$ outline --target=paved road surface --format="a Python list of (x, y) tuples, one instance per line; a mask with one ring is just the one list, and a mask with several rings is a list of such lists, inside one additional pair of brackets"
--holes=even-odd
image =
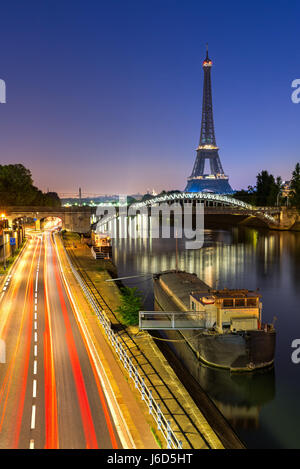
[[(0, 295), (0, 339), (5, 342), (6, 354), (5, 363), (0, 363), (0, 448), (117, 448), (121, 446), (100, 383), (81, 330), (77, 322), (60, 273), (60, 267), (51, 233), (47, 232), (43, 235), (35, 236), (28, 244)], [(3, 345), (1, 341), (0, 358), (3, 362)]]

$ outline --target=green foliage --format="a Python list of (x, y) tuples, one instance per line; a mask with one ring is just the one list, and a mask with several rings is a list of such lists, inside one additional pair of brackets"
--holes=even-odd
[(256, 204), (259, 206), (275, 206), (277, 202), (277, 198), (282, 186), (282, 181), (280, 177), (275, 180), (274, 175), (267, 173), (269, 172), (265, 170), (257, 175), (256, 194)]
[(255, 189), (249, 185), (248, 190), (242, 190), (235, 192), (234, 197), (235, 198), (244, 202), (252, 205), (256, 205), (256, 196)]
[(54, 207), (62, 205), (57, 194), (52, 192), (45, 194), (33, 185), (33, 182), (31, 172), (21, 164), (16, 164), (12, 165), (0, 165), (0, 206), (45, 206)]
[(163, 449), (163, 446), (161, 440), (157, 434), (156, 430), (151, 426), (151, 431), (159, 448), (162, 449)]
[(293, 171), (291, 183), (290, 187), (292, 191), (291, 203), (299, 209), (300, 209), (300, 164), (298, 163), (297, 163), (294, 171)]
[(122, 295), (121, 296), (121, 304), (117, 312), (120, 314), (122, 322), (127, 325), (137, 325), (139, 318), (139, 312), (142, 308), (143, 304), (142, 298), (141, 298), (140, 294), (136, 288), (123, 287), (121, 290)]
[(13, 255), (6, 259), (6, 269), (4, 269), (3, 261), (2, 259), (2, 263), (0, 266), (0, 275), (2, 275), (7, 274), (9, 270), (18, 256), (22, 248), (25, 244), (26, 241), (24, 240), (20, 246), (18, 247), (20, 248), (15, 249)]
[(141, 200), (143, 202), (151, 199), (154, 197), (150, 194), (147, 194), (143, 195), (143, 196)]
[(137, 201), (134, 197), (130, 196), (128, 196), (127, 199), (127, 204), (130, 205), (131, 205), (137, 202)]
[(238, 191), (234, 194), (234, 198), (241, 200), (252, 205), (261, 206), (276, 206), (280, 199), (279, 196), (282, 186), (282, 180), (280, 176), (275, 179), (274, 175), (267, 173), (269, 172), (265, 170), (257, 175), (257, 182), (255, 187), (249, 186), (247, 190), (242, 190)]

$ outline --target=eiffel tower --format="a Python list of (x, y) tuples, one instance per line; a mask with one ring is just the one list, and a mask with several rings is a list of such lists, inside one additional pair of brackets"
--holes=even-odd
[[(206, 57), (203, 63), (204, 77), (203, 96), (202, 113), (201, 132), (199, 145), (197, 149), (197, 155), (192, 174), (189, 178), (185, 191), (188, 192), (210, 192), (220, 194), (232, 194), (233, 191), (229, 183), (229, 177), (225, 175), (223, 169), (218, 152), (219, 148), (217, 147), (214, 128), (212, 97), (211, 74), (212, 62), (208, 55), (208, 45), (207, 48)], [(210, 166), (210, 174), (205, 174), (205, 163), (208, 159)]]

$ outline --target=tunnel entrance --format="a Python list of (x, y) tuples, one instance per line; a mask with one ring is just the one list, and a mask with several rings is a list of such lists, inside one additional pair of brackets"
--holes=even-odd
[(57, 217), (50, 217), (50, 216), (43, 219), (41, 219), (40, 224), (41, 230), (48, 231), (50, 231), (60, 229), (62, 228), (62, 222), (61, 218)]

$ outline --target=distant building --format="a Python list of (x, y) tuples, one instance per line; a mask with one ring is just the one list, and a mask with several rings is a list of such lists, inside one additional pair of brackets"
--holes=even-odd
[(289, 198), (291, 195), (293, 191), (291, 188), (291, 181), (284, 181), (282, 185), (282, 197), (287, 198)]
[(92, 255), (93, 255), (95, 259), (111, 259), (112, 255), (112, 251), (111, 238), (105, 233), (100, 233), (93, 230), (92, 230), (91, 234), (92, 248)]

